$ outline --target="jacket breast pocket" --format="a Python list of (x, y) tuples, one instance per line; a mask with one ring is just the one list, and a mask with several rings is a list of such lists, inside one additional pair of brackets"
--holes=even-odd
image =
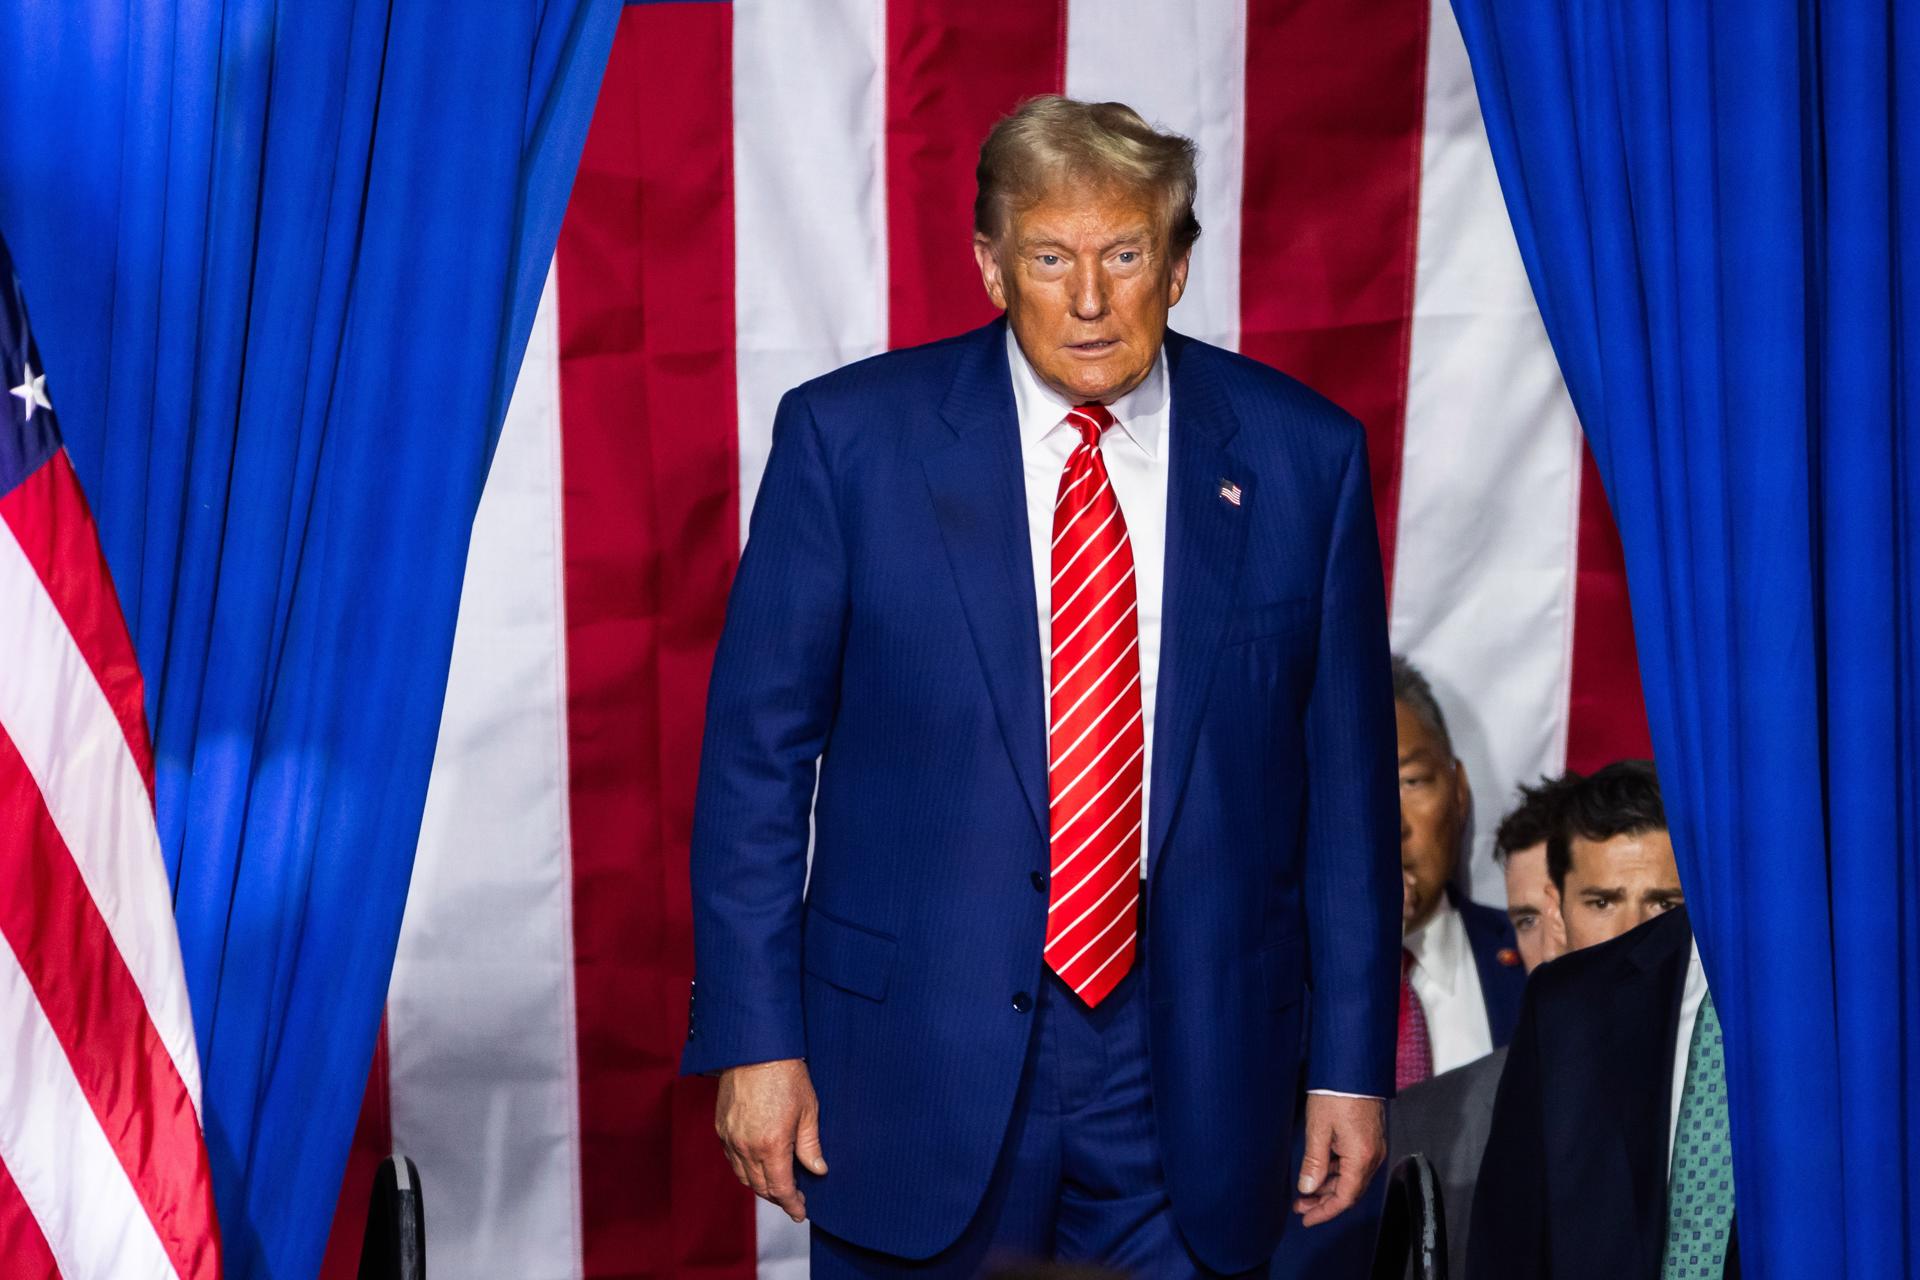
[(1272, 636), (1295, 633), (1310, 628), (1316, 620), (1318, 599), (1310, 596), (1295, 596), (1281, 599), (1235, 611), (1230, 619), (1225, 642), (1229, 646), (1246, 643)]
[(806, 912), (803, 937), (803, 964), (806, 972), (840, 989), (876, 1002), (886, 999), (897, 948), (896, 940), (842, 921), (809, 904)]

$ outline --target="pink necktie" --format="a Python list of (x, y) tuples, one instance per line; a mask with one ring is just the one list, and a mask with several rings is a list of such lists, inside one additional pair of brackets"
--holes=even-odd
[(1403, 948), (1396, 1049), (1396, 1091), (1432, 1077), (1433, 1072), (1432, 1050), (1425, 1012), (1409, 978), (1415, 961), (1412, 953)]
[(1045, 958), (1050, 968), (1090, 1006), (1099, 1004), (1134, 964), (1139, 890), (1144, 742), (1133, 557), (1122, 512), (1112, 488), (1098, 440), (1114, 419), (1104, 407), (1093, 403), (1070, 410), (1068, 421), (1082, 435), (1062, 475), (1053, 521), (1050, 765), (1051, 888)]

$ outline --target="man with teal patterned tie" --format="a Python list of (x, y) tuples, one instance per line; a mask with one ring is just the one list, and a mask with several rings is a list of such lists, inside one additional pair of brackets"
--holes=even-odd
[[(1721, 1032), (1684, 906), (1679, 905), (1616, 937), (1541, 966), (1532, 977), (1501, 1081), (1470, 1220), (1468, 1280), (1715, 1280), (1739, 1276), (1733, 1171)], [(1667, 834), (1652, 768), (1609, 766), (1605, 785), (1591, 791), (1569, 816), (1573, 839), (1594, 841)]]

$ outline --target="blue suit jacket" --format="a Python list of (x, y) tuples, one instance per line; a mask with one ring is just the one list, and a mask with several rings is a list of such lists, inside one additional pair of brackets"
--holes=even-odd
[[(1487, 1013), (1492, 1043), (1496, 1049), (1507, 1046), (1512, 1039), (1526, 985), (1526, 974), (1518, 959), (1516, 937), (1510, 920), (1505, 912), (1474, 902), (1450, 886), (1446, 891), (1461, 915), (1473, 955)], [(1504, 963), (1500, 957), (1503, 951), (1512, 959)]]
[[(800, 1175), (811, 1218), (838, 1237), (899, 1256), (928, 1257), (954, 1240), (977, 1209), (1006, 1131), (1033, 1024), (1028, 998), (1041, 981), (1049, 860), (1042, 672), (1016, 416), (1001, 321), (948, 341), (876, 357), (800, 386), (783, 400), (713, 671), (692, 846), (697, 990), (683, 1066), (688, 1073), (804, 1055), (819, 1095), (828, 1176)], [(1348, 416), (1300, 384), (1258, 363), (1169, 333), (1172, 410), (1163, 638), (1151, 792), (1148, 916), (1141, 975), (1149, 1001), (1154, 1109), (1172, 1206), (1190, 1247), (1213, 1268), (1243, 1270), (1269, 1253), (1291, 1192), (1287, 1160), (1302, 1053), (1309, 1086), (1386, 1096), (1392, 1087), (1400, 895), (1394, 725), (1383, 594), (1362, 431)], [(1223, 480), (1239, 485), (1239, 505), (1220, 496)]]

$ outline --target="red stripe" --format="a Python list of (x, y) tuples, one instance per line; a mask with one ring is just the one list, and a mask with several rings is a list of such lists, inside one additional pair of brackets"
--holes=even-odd
[(0, 1259), (5, 1261), (5, 1274), (8, 1280), (58, 1280), (59, 1271), (41, 1230), (4, 1163), (0, 1161)]
[(63, 448), (0, 501), (0, 517), (14, 534), (109, 701), (151, 798), (153, 791), (153, 760), (145, 721), (141, 673), (84, 494)]
[(388, 1031), (384, 1017), (376, 1043), (363, 1105), (349, 1151), (348, 1159), (318, 1280), (357, 1280), (373, 1188), (380, 1164), (392, 1153)]
[(1365, 425), (1384, 566), (1391, 583), (1406, 396), (1426, 69), (1429, 0), (1345, 0), (1307, 5), (1295, 0), (1250, 0), (1248, 9), (1244, 191), (1242, 214), (1241, 350), (1299, 377), (1355, 415)]
[(9, 854), (0, 883), (0, 934), (10, 944), (74, 1070), (75, 1076), (179, 1275), (191, 1279), (219, 1274), (219, 1246), (207, 1157), (190, 1097), (37, 787), (11, 738), (0, 728), (0, 847)]
[(897, 348), (943, 338), (988, 321), (996, 312), (986, 297), (970, 250), (975, 169), (980, 145), (992, 123), (1028, 96), (1063, 91), (1066, 0), (971, 0), (963, 5), (941, 0), (888, 0), (885, 170), (889, 224), (890, 344)]
[(624, 10), (558, 248), (569, 748), (585, 1272), (588, 1277), (687, 1275), (752, 1277), (756, 1250), (752, 1200), (732, 1178), (713, 1135), (713, 1082), (678, 1077), (692, 967), (688, 842), (707, 681), (739, 548), (734, 323), (730, 5), (657, 3)]
[(1592, 452), (1583, 448), (1567, 757), (1567, 767), (1585, 772), (1620, 758), (1651, 758), (1652, 750), (1639, 676), (1622, 548)]

